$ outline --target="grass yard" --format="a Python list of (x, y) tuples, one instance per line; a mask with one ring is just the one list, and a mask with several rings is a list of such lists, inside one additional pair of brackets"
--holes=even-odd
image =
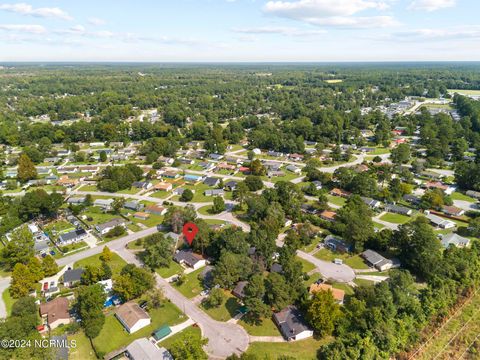
[(404, 224), (410, 220), (411, 218), (408, 216), (403, 215), (399, 214), (391, 213), (386, 213), (380, 217), (381, 220), (392, 223), (397, 224)]
[(263, 181), (267, 181), (275, 183), (279, 181), (290, 181), (294, 179), (302, 176), (302, 174), (301, 173), (297, 174), (291, 172), (285, 169), (280, 170), (283, 171), (285, 174), (285, 176), (275, 176), (270, 178), (266, 176), (262, 176), (261, 178)]
[(237, 300), (238, 299), (228, 291), (224, 291), (226, 297), (226, 301), (222, 305), (217, 308), (210, 308), (206, 306), (203, 302), (200, 306), (202, 309), (214, 319), (218, 321), (226, 321), (230, 319), (236, 315), (238, 310), (241, 306)]
[(227, 224), (229, 223), (222, 220), (216, 219), (204, 219), (205, 222), (210, 225), (218, 225)]
[(302, 263), (302, 268), (303, 272), (307, 273), (315, 269), (315, 265), (314, 265), (308, 261), (304, 259), (300, 258), (297, 255), (296, 259)]
[(172, 194), (171, 192), (163, 191), (158, 191), (153, 193), (149, 196), (162, 199), (165, 199)]
[(369, 286), (374, 284), (374, 282), (369, 280), (363, 279), (358, 279), (358, 278), (354, 280), (354, 284), (355, 283), (359, 286)]
[(89, 191), (94, 192), (99, 191), (96, 185), (83, 185), (80, 189), (80, 191)]
[(212, 210), (213, 205), (206, 205), (208, 206), (203, 206), (198, 209), (197, 211), (199, 214), (206, 215), (213, 215), (210, 212), (211, 208)]
[(378, 147), (374, 150), (368, 153), (370, 155), (382, 155), (390, 153), (390, 149), (388, 148)]
[(377, 222), (373, 221), (373, 224), (375, 228), (379, 229), (383, 229), (385, 227), (384, 225)]
[(344, 206), (346, 202), (346, 199), (338, 196), (327, 195), (328, 202), (329, 202), (335, 205), (340, 206)]
[(458, 200), (467, 201), (473, 203), (477, 202), (476, 201), (475, 199), (464, 194), (456, 191), (452, 193), (450, 197), (453, 199), (451, 200)]
[(156, 215), (154, 214), (150, 214), (150, 216), (147, 220), (143, 220), (136, 218), (132, 216), (129, 216), (129, 218), (132, 222), (136, 223), (140, 223), (146, 226), (147, 227), (153, 227), (163, 222), (163, 216)]
[(163, 278), (168, 278), (174, 275), (182, 273), (184, 270), (184, 268), (176, 262), (171, 260), (169, 268), (160, 268), (156, 269), (156, 273), (162, 277)]
[(346, 295), (353, 295), (354, 291), (354, 289), (350, 286), (348, 284), (342, 283), (333, 283), (332, 286), (334, 288), (344, 290)]
[(455, 92), (460, 94), (469, 95), (480, 95), (480, 90), (476, 90), (462, 89), (448, 89), (449, 94), (450, 93), (454, 93)]
[(94, 352), (92, 348), (89, 339), (85, 335), (83, 331), (78, 331), (76, 334), (68, 336), (68, 341), (76, 341), (76, 346), (74, 349), (73, 347), (69, 349), (69, 360), (95, 360), (97, 359)]
[(313, 254), (316, 258), (327, 261), (332, 261), (337, 258), (342, 259), (345, 264), (355, 269), (368, 269), (369, 267), (359, 255), (351, 255), (347, 253), (342, 253), (334, 252), (326, 248), (324, 248)]
[(203, 271), (203, 267), (199, 269), (194, 271), (186, 275), (185, 276), (185, 280), (182, 285), (178, 285), (174, 284), (175, 288), (188, 298), (192, 298), (200, 294), (200, 293), (204, 288), (202, 282), (198, 279), (198, 275)]
[(137, 194), (141, 189), (134, 187), (129, 188), (131, 189), (127, 189), (119, 191), (116, 193), (123, 194), (131, 194), (129, 195)]
[(267, 355), (274, 359), (278, 359), (281, 356), (288, 356), (296, 359), (309, 360), (313, 360), (317, 359), (316, 353), (319, 347), (330, 342), (332, 338), (317, 340), (311, 338), (303, 340), (291, 342), (275, 343), (255, 342), (250, 344), (246, 354), (256, 356), (259, 358), (263, 358)]
[(248, 334), (256, 336), (281, 336), (281, 334), (277, 327), (272, 318), (265, 318), (260, 325), (251, 324), (241, 319), (238, 323), (243, 327), (244, 327)]
[(357, 255), (349, 257), (345, 260), (345, 264), (355, 269), (368, 269), (369, 267), (365, 262), (360, 256), (361, 255)]
[(173, 304), (167, 301), (163, 306), (157, 309), (150, 309), (149, 314), (151, 318), (151, 324), (143, 328), (132, 334), (128, 333), (114, 315), (112, 311), (111, 315), (106, 316), (105, 323), (99, 335), (93, 341), (95, 347), (99, 353), (106, 354), (114, 350), (130, 344), (133, 340), (144, 337), (149, 337), (151, 333), (164, 324), (173, 325), (180, 323), (186, 320), (186, 316)]
[[(86, 218), (81, 217), (87, 224), (92, 225), (97, 225), (112, 220), (112, 219), (120, 217), (119, 215), (109, 213), (105, 213), (98, 207), (91, 206), (84, 211), (81, 216), (86, 216)], [(91, 218), (91, 220), (88, 219)]]
[[(215, 188), (209, 187), (209, 186), (202, 183), (199, 183), (195, 185), (189, 184), (182, 186), (182, 188), (189, 189), (193, 191), (194, 191), (194, 196), (191, 202), (213, 202), (213, 197), (209, 196), (205, 196), (204, 193), (205, 190), (211, 190)], [(175, 201), (179, 201), (180, 196), (174, 196), (171, 200)]]
[(11, 297), (10, 293), (8, 288), (3, 292), (2, 297), (2, 298), (5, 304), (6, 310), (8, 317), (11, 313), (12, 307), (13, 305), (16, 300)]
[(190, 326), (184, 330), (171, 336), (164, 340), (159, 343), (159, 346), (163, 347), (170, 351), (172, 344), (173, 344), (184, 336), (188, 338), (201, 338), (201, 331), (199, 327)]
[[(127, 263), (117, 254), (112, 252), (112, 259), (108, 264), (112, 270), (112, 276), (119, 275), (121, 270)], [(74, 264), (74, 268), (80, 267), (84, 267), (87, 265), (91, 265), (96, 267), (100, 267), (102, 263), (100, 259), (101, 253), (78, 261)]]

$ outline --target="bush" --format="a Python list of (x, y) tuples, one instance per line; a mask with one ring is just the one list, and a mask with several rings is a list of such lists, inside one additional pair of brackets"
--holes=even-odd
[(107, 232), (105, 236), (108, 238), (111, 238), (120, 236), (126, 233), (126, 231), (124, 227), (122, 226), (117, 226)]

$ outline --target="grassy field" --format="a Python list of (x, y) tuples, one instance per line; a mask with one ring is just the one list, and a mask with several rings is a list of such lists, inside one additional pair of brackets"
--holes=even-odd
[(297, 260), (301, 262), (302, 264), (302, 268), (303, 272), (307, 273), (314, 269), (315, 269), (315, 265), (314, 265), (308, 261), (301, 258), (297, 257)]
[(163, 191), (157, 191), (150, 195), (152, 197), (163, 199), (164, 199), (171, 195), (171, 192)]
[(451, 200), (459, 200), (471, 202), (471, 203), (475, 203), (476, 201), (475, 199), (468, 196), (462, 193), (458, 192), (453, 192), (450, 197), (453, 199)]
[(199, 294), (203, 289), (203, 285), (199, 279), (198, 280), (198, 275), (202, 272), (203, 268), (194, 271), (186, 275), (185, 276), (185, 280), (182, 285), (178, 286), (175, 284), (175, 288), (181, 292), (185, 296), (188, 298), (192, 298)]
[[(128, 264), (116, 253), (112, 253), (112, 260), (107, 264), (111, 267), (113, 276), (118, 275), (123, 267)], [(100, 267), (102, 263), (100, 259), (101, 253), (81, 260), (76, 262), (74, 265), (75, 268), (80, 267), (85, 267), (86, 265), (90, 265)]]
[(208, 215), (213, 215), (210, 212), (210, 211), (213, 206), (214, 205), (206, 205), (208, 206), (203, 206), (201, 207), (197, 210), (199, 214)]
[(411, 218), (407, 216), (399, 214), (391, 213), (386, 213), (380, 217), (381, 220), (392, 223), (397, 224), (403, 224), (409, 221)]
[(131, 194), (129, 195), (137, 194), (141, 189), (134, 187), (129, 188), (131, 189), (127, 189), (119, 191), (116, 193), (123, 194)]
[(334, 283), (333, 282), (332, 287), (338, 289), (345, 291), (346, 296), (347, 295), (351, 295), (354, 293), (354, 289), (350, 286), (348, 284), (342, 283)]
[(355, 269), (367, 269), (368, 265), (364, 261), (358, 254), (353, 256), (346, 253), (340, 253), (334, 252), (328, 249), (324, 248), (315, 253), (314, 256), (322, 260), (328, 261), (332, 261), (337, 258), (342, 259), (344, 263), (351, 267)]
[(155, 271), (163, 278), (168, 278), (176, 274), (180, 274), (185, 269), (175, 261), (171, 261), (170, 266), (167, 268), (159, 268)]
[(113, 312), (106, 317), (105, 323), (99, 335), (93, 341), (95, 347), (99, 353), (106, 354), (114, 350), (130, 344), (134, 340), (143, 337), (148, 337), (151, 333), (164, 324), (173, 325), (183, 322), (186, 318), (176, 306), (170, 302), (166, 302), (163, 306), (157, 309), (152, 309), (148, 311), (151, 318), (151, 324), (139, 330), (132, 334), (128, 333), (114, 315)]
[(68, 336), (68, 341), (76, 341), (76, 348), (70, 348), (69, 353), (69, 360), (95, 360), (97, 359), (94, 352), (92, 348), (89, 340), (82, 331), (78, 331), (76, 334)]
[(226, 321), (230, 319), (236, 315), (238, 309), (242, 306), (238, 302), (236, 297), (232, 295), (229, 291), (224, 291), (226, 300), (222, 305), (217, 308), (210, 308), (206, 306), (203, 302), (200, 306), (202, 309), (214, 319), (218, 321)]
[(363, 279), (358, 279), (358, 278), (354, 280), (354, 284), (355, 283), (359, 286), (369, 286), (374, 284), (374, 282), (369, 280)]
[(11, 297), (10, 293), (8, 288), (3, 292), (2, 297), (2, 298), (5, 304), (7, 315), (10, 315), (11, 313), (12, 308), (13, 304), (16, 300)]
[(272, 318), (267, 318), (269, 319), (264, 319), (260, 325), (256, 325), (248, 323), (241, 319), (238, 323), (243, 327), (244, 327), (248, 334), (256, 336), (282, 336)]
[(274, 359), (276, 359), (281, 356), (288, 356), (296, 359), (309, 360), (317, 359), (316, 352), (321, 346), (331, 341), (331, 338), (321, 339), (323, 340), (316, 340), (312, 338), (293, 342), (275, 343), (271, 343), (257, 342), (251, 343), (246, 353), (249, 355), (255, 355), (259, 358), (263, 358), (267, 355)]
[(370, 155), (382, 155), (390, 153), (390, 149), (388, 148), (378, 147), (374, 150), (368, 153)]
[(455, 92), (460, 94), (469, 95), (480, 95), (480, 90), (476, 90), (460, 89), (448, 89), (448, 92), (452, 93)]
[[(460, 359), (463, 353), (465, 352), (463, 359), (478, 359), (478, 353), (473, 353), (468, 350), (480, 332), (480, 293), (477, 293), (464, 307), (451, 317), (449, 321), (436, 333), (431, 335), (431, 340), (425, 347), (421, 353), (417, 354), (415, 358), (419, 360), (435, 359)], [(477, 352), (478, 350), (478, 337), (477, 339)]]
[(94, 192), (99, 191), (96, 185), (83, 185), (80, 189), (80, 191), (89, 191)]
[(328, 201), (329, 202), (335, 204), (333, 205), (341, 206), (345, 205), (346, 201), (346, 199), (338, 196), (327, 195)]

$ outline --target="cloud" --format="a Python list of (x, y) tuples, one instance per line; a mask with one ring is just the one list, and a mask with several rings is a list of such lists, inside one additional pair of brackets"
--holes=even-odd
[(474, 25), (470, 26), (466, 26), (446, 28), (432, 28), (414, 29), (409, 31), (394, 33), (393, 37), (401, 41), (421, 41), (448, 40), (471, 39), (480, 39), (480, 25)]
[(327, 32), (324, 30), (301, 30), (296, 28), (288, 27), (277, 27), (263, 26), (265, 27), (243, 28), (234, 28), (231, 30), (237, 33), (261, 35), (262, 34), (278, 34), (290, 36), (313, 36), (323, 34)]
[(419, 10), (431, 12), (437, 10), (446, 8), (453, 7), (456, 5), (456, 0), (413, 0), (409, 6), (408, 7), (409, 10)]
[(24, 15), (29, 15), (37, 17), (50, 18), (56, 18), (64, 20), (72, 20), (73, 18), (67, 13), (59, 8), (55, 7), (47, 8), (35, 8), (31, 5), (24, 3), (18, 3), (16, 4), (0, 4), (0, 10), (3, 10)]
[(326, 26), (352, 28), (362, 28), (385, 27), (398, 25), (398, 22), (391, 16), (367, 16), (361, 17), (353, 16), (360, 12), (369, 10), (380, 11), (388, 9), (390, 0), (383, 1), (379, 0), (298, 0), (294, 1), (269, 1), (264, 7), (264, 12), (271, 15), (304, 22), (315, 25)]
[(91, 17), (87, 19), (89, 24), (97, 26), (104, 25), (106, 24), (106, 21), (102, 19), (94, 17)]
[(0, 30), (11, 32), (23, 33), (36, 34), (41, 34), (46, 33), (46, 28), (40, 25), (26, 24), (0, 24)]

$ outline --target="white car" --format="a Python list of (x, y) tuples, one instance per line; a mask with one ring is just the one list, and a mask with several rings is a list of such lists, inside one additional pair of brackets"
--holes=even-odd
[(343, 265), (343, 260), (341, 259), (335, 258), (333, 262), (337, 265)]

